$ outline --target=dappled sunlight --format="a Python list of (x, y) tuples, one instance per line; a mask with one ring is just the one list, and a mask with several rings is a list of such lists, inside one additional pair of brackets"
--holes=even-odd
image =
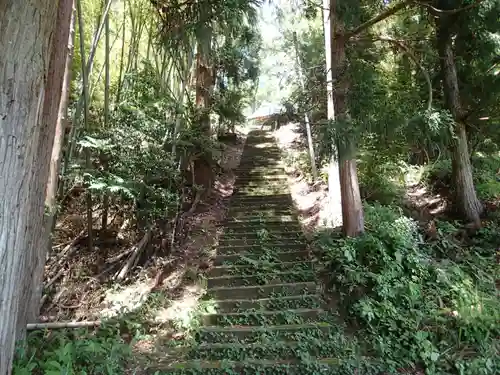
[(152, 289), (152, 280), (145, 280), (141, 281), (138, 281), (130, 285), (122, 287), (120, 286), (107, 290), (103, 302), (100, 304), (102, 309), (99, 314), (102, 318), (110, 318), (121, 314), (125, 314), (137, 310), (147, 301)]
[(175, 327), (182, 328), (186, 328), (190, 327), (195, 313), (199, 307), (199, 301), (205, 292), (205, 288), (198, 283), (196, 283), (185, 286), (179, 298), (172, 302), (169, 307), (160, 309), (155, 315), (155, 321), (163, 323), (170, 322)]
[[(341, 212), (332, 212), (333, 209), (340, 206), (335, 204), (329, 204), (328, 189), (326, 183), (321, 180), (312, 185), (307, 177), (301, 173), (300, 167), (291, 163), (287, 163), (284, 167), (288, 174), (288, 179), (289, 189), (296, 208), (299, 214), (299, 219), (303, 227), (306, 232), (311, 232), (317, 228), (330, 228), (337, 223), (332, 223), (332, 218), (342, 218)], [(302, 135), (300, 133), (300, 123), (290, 123), (280, 127), (274, 134), (279, 147), (290, 158), (297, 159), (302, 152), (300, 148)]]

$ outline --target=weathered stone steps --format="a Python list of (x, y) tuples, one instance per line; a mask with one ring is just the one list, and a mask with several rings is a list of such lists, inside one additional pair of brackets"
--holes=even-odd
[[(296, 216), (291, 197), (286, 188), (288, 179), (280, 162), (280, 150), (275, 146), (272, 135), (264, 131), (254, 131), (249, 134), (238, 172), (235, 191), (231, 199), (229, 213), (213, 261), (213, 266), (206, 274), (207, 293), (204, 299), (207, 304), (206, 312), (200, 316), (201, 327), (196, 332), (194, 345), (177, 349), (178, 354), (171, 356), (177, 358), (179, 362), (169, 364), (169, 369), (184, 369), (197, 368), (198, 374), (224, 374), (228, 373), (304, 375), (320, 369), (322, 374), (335, 362), (335, 347), (329, 344), (328, 337), (332, 328), (330, 316), (324, 309), (324, 304), (316, 281), (315, 264), (309, 253), (307, 244)], [(306, 364), (300, 360), (307, 357)]]

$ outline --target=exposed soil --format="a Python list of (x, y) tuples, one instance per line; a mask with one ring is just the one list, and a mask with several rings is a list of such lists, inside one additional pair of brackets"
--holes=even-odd
[(304, 138), (300, 131), (300, 125), (297, 123), (290, 123), (280, 127), (274, 134), (278, 145), (287, 161), (285, 169), (288, 175), (290, 192), (299, 215), (299, 219), (306, 235), (309, 236), (317, 230), (321, 228), (327, 228), (332, 227), (332, 217), (341, 218), (341, 212), (333, 212), (329, 205), (328, 188), (327, 183), (322, 179), (313, 184), (309, 176), (305, 175), (301, 170), (300, 166), (292, 161), (306, 157), (307, 148), (304, 141)]
[[(182, 296), (199, 270), (205, 267), (206, 253), (216, 245), (221, 231), (219, 223), (224, 220), (227, 210), (227, 204), (233, 190), (235, 179), (234, 169), (238, 166), (246, 136), (245, 129), (239, 129), (237, 139), (228, 140), (220, 161), (223, 171), (216, 179), (210, 196), (198, 205), (197, 210), (184, 220), (183, 227), (186, 232), (185, 241), (177, 245), (171, 250), (165, 249), (156, 233), (151, 233), (151, 240), (142, 252), (136, 264), (121, 281), (116, 281), (116, 276), (125, 265), (134, 249), (144, 239), (139, 236), (127, 213), (132, 208), (120, 206), (115, 202), (110, 205), (108, 227), (106, 232), (94, 230), (94, 247), (90, 252), (86, 244), (86, 228), (84, 195), (77, 191), (68, 197), (64, 212), (60, 216), (54, 231), (53, 250), (47, 262), (45, 273), (45, 290), (49, 292), (43, 296), (43, 305), (40, 321), (94, 320), (137, 310), (146, 302), (153, 291), (161, 291), (167, 300), (172, 301)], [(100, 224), (102, 208), (97, 205), (94, 209), (94, 226)]]

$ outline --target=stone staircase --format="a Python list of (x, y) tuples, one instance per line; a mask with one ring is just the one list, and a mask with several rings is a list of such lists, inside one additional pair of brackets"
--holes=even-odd
[(335, 356), (338, 346), (332, 338), (336, 331), (330, 314), (323, 310), (323, 302), (318, 289), (314, 267), (315, 263), (306, 249), (306, 242), (293, 209), (284, 170), (280, 164), (281, 155), (269, 132), (255, 130), (249, 134), (239, 167), (235, 193), (232, 198), (224, 234), (219, 245), (213, 267), (207, 275), (207, 294), (204, 301), (210, 306), (208, 313), (201, 316), (201, 326), (196, 333), (195, 342), (185, 354), (185, 360), (173, 366), (177, 369), (164, 373), (190, 374), (334, 374)]

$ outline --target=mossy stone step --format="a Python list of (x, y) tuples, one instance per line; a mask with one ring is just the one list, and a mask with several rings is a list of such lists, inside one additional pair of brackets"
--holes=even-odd
[(335, 329), (328, 323), (310, 323), (308, 324), (297, 324), (269, 326), (265, 327), (261, 326), (229, 327), (203, 327), (199, 329), (196, 335), (199, 342), (221, 343), (258, 343), (262, 340), (297, 341), (313, 338), (322, 339)]
[(338, 369), (340, 361), (334, 357), (330, 358), (319, 358), (315, 359), (311, 358), (306, 362), (302, 362), (299, 358), (288, 360), (281, 359), (277, 360), (253, 359), (248, 359), (244, 361), (230, 361), (226, 360), (218, 361), (197, 360), (183, 361), (179, 361), (172, 363), (159, 361), (147, 368), (148, 374), (155, 375), (192, 375), (196, 374), (217, 375), (226, 375), (230, 374), (247, 375), (310, 375), (314, 374), (329, 375), (338, 375), (342, 373)]
[(319, 308), (311, 309), (304, 308), (302, 309), (276, 310), (272, 311), (266, 311), (260, 310), (237, 313), (213, 314), (206, 314), (201, 316), (202, 323), (207, 326), (212, 326), (216, 325), (224, 327), (235, 326), (256, 326), (254, 325), (268, 326), (288, 324), (300, 324), (320, 322), (325, 314), (324, 310)]
[[(261, 232), (274, 233), (284, 233), (292, 231), (302, 232), (302, 228), (295, 218), (295, 215), (290, 215), (286, 216), (285, 215), (275, 218), (265, 218), (257, 216), (249, 216), (236, 218), (230, 221), (226, 221), (226, 232), (223, 234), (229, 235), (234, 234), (238, 235), (242, 233), (249, 233), (260, 232), (256, 234), (260, 237), (262, 236)], [(281, 220), (281, 218), (285, 218), (289, 220)]]
[(246, 210), (248, 213), (264, 211), (267, 210), (267, 211), (281, 209), (289, 209), (293, 210), (294, 206), (291, 199), (284, 200), (268, 201), (254, 201), (246, 202), (241, 200), (231, 199), (231, 206), (229, 210), (229, 216), (233, 212), (238, 212)]
[(304, 250), (307, 246), (302, 242), (275, 242), (277, 243), (259, 244), (249, 245), (249, 244), (230, 246), (218, 246), (216, 252), (217, 255), (227, 255), (247, 253), (255, 253), (262, 254), (270, 252), (280, 252), (297, 251)]
[(301, 245), (305, 249), (307, 245), (302, 233), (294, 232), (268, 232), (266, 237), (243, 232), (242, 233), (235, 232), (225, 235), (219, 242), (219, 248), (232, 247), (243, 247), (247, 246), (252, 247), (259, 246), (264, 250), (273, 248), (276, 246), (281, 247), (280, 245)]
[(291, 208), (282, 208), (263, 210), (253, 210), (251, 211), (246, 208), (242, 209), (232, 208), (229, 211), (228, 216), (235, 219), (246, 218), (256, 216), (263, 218), (265, 220), (275, 219), (281, 216), (288, 216), (295, 215)]
[(293, 203), (290, 194), (277, 194), (271, 197), (267, 196), (255, 196), (247, 197), (241, 196), (235, 199), (234, 194), (231, 200), (231, 204), (244, 203), (258, 203), (277, 204), (287, 202)]
[(212, 343), (202, 344), (192, 347), (187, 354), (187, 358), (196, 359), (219, 360), (238, 360), (243, 361), (249, 359), (294, 359), (299, 358), (304, 355), (315, 357), (326, 357), (335, 355), (338, 350), (337, 346), (328, 341), (313, 340), (304, 342), (288, 341), (265, 342), (252, 344), (240, 343)]
[(295, 215), (289, 215), (285, 215), (274, 217), (251, 216), (241, 217), (233, 217), (226, 220), (226, 228), (230, 229), (237, 224), (241, 225), (245, 225), (248, 227), (252, 227), (258, 224), (263, 227), (272, 226), (276, 226), (281, 224), (291, 226), (300, 227), (300, 226)]
[(296, 251), (291, 251), (276, 253), (268, 253), (264, 254), (254, 253), (247, 253), (224, 255), (217, 255), (214, 260), (214, 266), (229, 265), (245, 265), (254, 266), (264, 262), (268, 263), (289, 262), (307, 260), (309, 256), (309, 251), (305, 250), (300, 250)]
[(211, 268), (206, 274), (208, 278), (212, 277), (216, 277), (236, 275), (250, 275), (259, 270), (271, 270), (279, 272), (309, 270), (314, 269), (315, 263), (312, 259), (307, 261), (290, 262), (266, 263), (258, 264), (254, 266), (244, 265), (239, 265), (219, 266)]
[(299, 282), (295, 283), (289, 283), (273, 285), (255, 286), (225, 287), (212, 288), (207, 295), (212, 296), (217, 300), (230, 299), (253, 299), (268, 298), (276, 294), (283, 295), (290, 295), (315, 294), (317, 290), (317, 285), (313, 282)]
[(312, 309), (321, 308), (325, 305), (322, 299), (318, 294), (304, 294), (302, 295), (283, 296), (275, 295), (267, 298), (249, 299), (235, 299), (213, 300), (207, 301), (206, 308), (207, 312), (215, 314), (228, 313), (248, 313), (252, 311), (279, 311), (289, 309)]
[(244, 275), (215, 277), (207, 279), (207, 288), (222, 287), (250, 286), (255, 285), (273, 285), (287, 283), (310, 281), (315, 281), (315, 274), (311, 271), (296, 271), (274, 272), (271, 270), (267, 271), (263, 271), (250, 275)]
[(264, 228), (254, 227), (249, 229), (247, 226), (242, 226), (240, 231), (238, 226), (234, 226), (232, 231), (222, 235), (219, 241), (219, 245), (229, 246), (242, 245), (260, 245), (262, 246), (283, 243), (305, 243), (305, 238), (302, 231), (296, 230), (292, 231), (288, 230), (286, 226), (272, 230), (268, 230)]

